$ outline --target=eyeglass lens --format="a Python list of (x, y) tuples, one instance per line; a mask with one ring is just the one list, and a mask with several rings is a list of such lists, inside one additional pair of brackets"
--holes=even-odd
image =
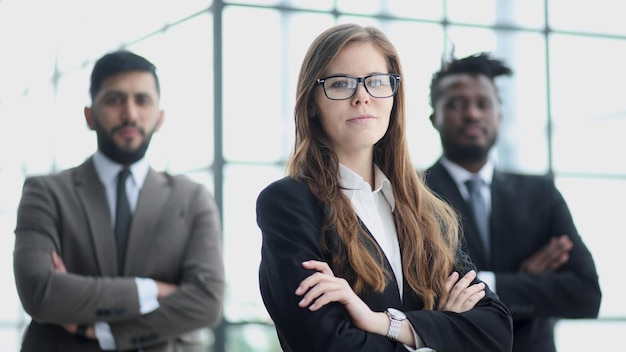
[[(347, 99), (353, 96), (359, 83), (359, 79), (354, 77), (338, 76), (340, 77), (330, 77), (324, 80), (324, 87), (326, 95), (330, 99)], [(389, 74), (378, 74), (366, 77), (363, 81), (367, 92), (373, 97), (380, 98), (384, 98), (392, 96), (395, 92), (396, 86), (396, 81), (395, 77)]]

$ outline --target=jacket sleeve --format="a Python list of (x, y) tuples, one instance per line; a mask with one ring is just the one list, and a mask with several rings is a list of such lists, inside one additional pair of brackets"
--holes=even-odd
[[(102, 275), (94, 256), (94, 248), (87, 233), (81, 234), (88, 227), (80, 222), (84, 210), (80, 203), (70, 196), (72, 189), (48, 178), (34, 178), (26, 181), (18, 213), (14, 259), (15, 276), (19, 295), (26, 311), (37, 321), (56, 324), (108, 322), (119, 350), (160, 344), (199, 328), (215, 325), (220, 321), (224, 291), (224, 270), (222, 256), (221, 224), (216, 204), (207, 191), (199, 185), (182, 198), (187, 212), (171, 229), (180, 233), (168, 233), (158, 228), (153, 241), (159, 241), (158, 236), (173, 236), (187, 242), (175, 245), (183, 249), (183, 253), (163, 253), (163, 243), (156, 246), (158, 252), (149, 252), (142, 261), (146, 267), (140, 271), (156, 273), (144, 276), (177, 285), (177, 291), (159, 301), (160, 307), (152, 313), (141, 315), (134, 277), (120, 277)], [(52, 250), (67, 253), (69, 266), (66, 275), (53, 270), (50, 254)], [(168, 278), (159, 276), (157, 265), (168, 266)], [(181, 256), (183, 262), (169, 263), (166, 255)], [(163, 219), (171, 224), (170, 217)], [(76, 267), (78, 262), (84, 267)]]
[(224, 267), (223, 263), (221, 225), (218, 209), (213, 199), (204, 188), (199, 185), (192, 194), (188, 210), (192, 213), (190, 217), (189, 235), (183, 255), (182, 271), (176, 292), (160, 300), (160, 307), (155, 311), (135, 319), (111, 323), (111, 328), (119, 350), (149, 346), (192, 332), (197, 329), (215, 326), (221, 321), (225, 286)]
[[(365, 332), (357, 328), (351, 323), (346, 311), (340, 303), (332, 303), (315, 312), (298, 307), (299, 297), (294, 293), (299, 283), (312, 273), (301, 268), (301, 262), (308, 260), (327, 261), (319, 245), (319, 237), (323, 216), (321, 207), (305, 185), (289, 179), (284, 179), (267, 187), (259, 196), (257, 202), (257, 221), (262, 233), (262, 257), (259, 270), (260, 290), (265, 305), (275, 325), (283, 350), (288, 351), (326, 351), (331, 352), (360, 351), (364, 352), (407, 351), (402, 344), (389, 341), (385, 336)], [(502, 346), (506, 345), (509, 349), (512, 338), (510, 316), (502, 305), (492, 299), (484, 299), (474, 313), (462, 314), (446, 313), (438, 311), (407, 311), (407, 316), (422, 339), (432, 348), (442, 351), (468, 350), (463, 346), (495, 346), (499, 348), (476, 349), (476, 351), (503, 351)]]
[[(56, 273), (52, 265), (51, 252), (62, 253), (63, 240), (60, 231), (70, 225), (62, 220), (61, 211), (62, 207), (79, 218), (82, 212), (74, 202), (57, 197), (47, 177), (33, 177), (25, 181), (17, 215), (13, 258), (16, 287), (24, 309), (36, 321), (55, 324), (88, 323), (99, 314), (113, 320), (136, 318), (140, 316), (136, 287), (133, 278), (98, 277), (81, 275)], [(89, 247), (83, 247), (84, 255), (89, 255)], [(86, 233), (83, 244), (87, 244)]]
[[(503, 304), (495, 293), (486, 287), (486, 296), (478, 302), (474, 308), (463, 313), (435, 310), (423, 310), (411, 311), (406, 313), (414, 328), (427, 346), (439, 351), (491, 351), (495, 352), (502, 351), (508, 351), (512, 349), (513, 338), (512, 317), (507, 307)], [(463, 249), (459, 248), (457, 255), (457, 261), (456, 270), (463, 276), (470, 270), (477, 270), (469, 257)], [(481, 282), (476, 278), (472, 284)]]
[[(496, 288), (499, 295), (509, 308), (515, 319), (556, 317), (571, 318), (595, 318), (598, 314), (602, 296), (595, 264), (591, 254), (577, 231), (567, 204), (551, 179), (542, 177), (539, 192), (541, 201), (537, 201), (531, 206), (540, 207), (541, 215), (526, 220), (527, 227), (515, 236), (525, 235), (529, 240), (542, 241), (534, 244), (533, 251), (544, 246), (552, 237), (567, 234), (573, 243), (568, 262), (559, 270), (539, 274), (521, 273), (516, 271), (506, 272), (496, 272)], [(527, 257), (534, 253), (530, 252), (523, 255)]]

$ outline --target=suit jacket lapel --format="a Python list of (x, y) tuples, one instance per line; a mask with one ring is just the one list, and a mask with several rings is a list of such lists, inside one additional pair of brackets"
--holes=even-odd
[(157, 219), (162, 215), (162, 211), (165, 204), (171, 193), (171, 186), (164, 175), (152, 169), (150, 169), (139, 195), (137, 204), (132, 221), (127, 245), (126, 266), (124, 272), (135, 272), (130, 269), (139, 263), (143, 262), (142, 256), (149, 250), (149, 245), (152, 241), (152, 236), (155, 232), (154, 226), (158, 223)]
[(495, 172), (491, 187), (492, 201), (492, 232), (492, 238), (493, 258), (494, 262), (498, 262), (501, 258), (505, 261), (511, 260), (508, 258), (502, 258), (502, 256), (507, 256), (507, 253), (503, 253), (498, 249), (510, 247), (509, 236), (512, 235), (510, 228), (510, 223), (513, 216), (514, 207), (510, 206), (515, 202), (515, 186), (511, 179), (507, 178), (507, 175), (499, 172)]
[(472, 211), (460, 192), (456, 183), (441, 163), (437, 161), (428, 171), (426, 175), (429, 187), (441, 198), (446, 201), (454, 207), (461, 218), (463, 230), (464, 242), (473, 262), (479, 269), (486, 270), (490, 267), (486, 254), (482, 245), (482, 240), (478, 233), (477, 226), (474, 219), (471, 215)]
[(74, 182), (76, 193), (85, 210), (86, 221), (88, 225), (88, 231), (85, 235), (90, 236), (93, 244), (93, 248), (84, 250), (93, 250), (101, 275), (116, 275), (116, 252), (115, 239), (112, 227), (112, 222), (104, 187), (101, 183), (96, 172), (91, 158), (75, 169), (74, 175)]
[[(385, 301), (389, 301), (392, 302), (390, 306), (397, 307), (397, 308), (401, 307), (402, 300), (400, 294), (396, 277), (393, 273), (392, 267), (382, 248), (376, 239), (361, 219), (361, 218), (357, 216), (359, 222), (363, 229), (365, 229), (365, 233), (364, 235), (369, 237), (374, 243), (369, 242), (364, 240), (363, 242), (372, 254), (376, 253), (376, 248), (372, 248), (372, 245), (376, 245), (378, 250), (383, 255), (383, 259), (385, 264), (385, 270), (391, 274), (391, 281), (387, 286), (383, 295), (386, 296)], [(402, 291), (406, 292), (406, 285), (407, 287), (406, 280), (403, 284), (404, 290)]]

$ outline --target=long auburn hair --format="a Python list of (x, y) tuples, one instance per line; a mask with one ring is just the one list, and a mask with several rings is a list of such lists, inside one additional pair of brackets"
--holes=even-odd
[[(390, 273), (385, 272), (384, 260), (380, 250), (372, 252), (374, 240), (367, 236), (349, 200), (342, 193), (338, 175), (338, 158), (318, 119), (312, 115), (314, 102), (314, 89), (320, 89), (315, 82), (326, 74), (329, 66), (340, 51), (348, 45), (366, 42), (373, 43), (387, 59), (389, 72), (403, 75), (397, 51), (386, 35), (376, 28), (350, 24), (340, 24), (326, 30), (315, 39), (308, 50), (302, 64), (298, 80), (296, 101), (294, 114), (296, 131), (295, 146), (287, 166), (287, 175), (306, 182), (315, 196), (324, 206), (325, 222), (321, 232), (321, 244), (332, 259), (332, 265), (338, 275), (349, 274), (340, 268), (351, 268), (350, 278), (355, 292), (360, 293), (370, 289), (381, 292), (390, 279)], [(424, 301), (424, 309), (435, 309), (436, 301), (447, 296), (445, 281), (455, 266), (455, 255), (459, 241), (459, 224), (455, 211), (430, 192), (414, 167), (409, 156), (405, 134), (405, 94), (401, 83), (394, 98), (388, 129), (383, 137), (374, 146), (374, 162), (391, 181), (395, 202), (394, 218), (402, 257), (403, 275), (413, 292)]]

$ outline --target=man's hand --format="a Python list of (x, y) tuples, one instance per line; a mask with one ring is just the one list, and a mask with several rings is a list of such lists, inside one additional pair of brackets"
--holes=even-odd
[(555, 271), (561, 268), (569, 259), (569, 253), (573, 247), (573, 244), (566, 234), (552, 238), (549, 243), (523, 262), (520, 267), (519, 271), (536, 274), (542, 273), (548, 271)]
[(84, 325), (80, 327), (83, 331), (79, 331), (79, 326), (78, 324), (67, 324), (62, 326), (64, 329), (71, 334), (80, 335), (85, 338), (94, 340), (97, 339), (95, 333), (95, 329), (93, 325)]
[(167, 296), (176, 291), (177, 287), (176, 285), (163, 282), (155, 280), (157, 287), (158, 291), (157, 296), (158, 298), (162, 298)]
[(54, 251), (51, 252), (51, 258), (53, 267), (56, 273), (67, 273), (67, 270), (61, 257)]
[[(94, 325), (80, 326), (77, 324), (66, 324), (62, 326), (65, 330), (71, 334), (80, 334), (82, 337), (90, 339), (96, 339), (95, 330)], [(55, 272), (63, 274), (67, 273), (67, 269), (61, 257), (53, 250), (51, 253), (51, 259), (53, 267)]]

